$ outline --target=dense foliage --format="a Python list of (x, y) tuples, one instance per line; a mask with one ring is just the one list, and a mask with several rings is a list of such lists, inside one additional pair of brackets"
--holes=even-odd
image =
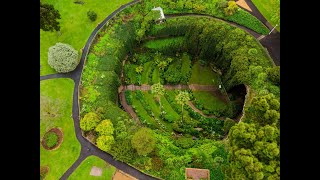
[(60, 43), (56, 43), (55, 45), (50, 47), (48, 53), (48, 64), (59, 73), (66, 73), (72, 71), (76, 68), (79, 63), (78, 53), (74, 48), (67, 44)]
[[(210, 9), (205, 7), (207, 1), (196, 3), (192, 8), (192, 1), (177, 1), (176, 5), (170, 1), (160, 1), (153, 4), (146, 0), (124, 11), (98, 34), (96, 41), (91, 48), (82, 77), (81, 88), (81, 117), (91, 111), (97, 113), (101, 119), (110, 119), (114, 128), (114, 135), (98, 135), (96, 143), (99, 148), (110, 153), (118, 160), (127, 162), (142, 171), (166, 179), (184, 179), (185, 167), (205, 168), (210, 170), (210, 176), (219, 179), (231, 178), (235, 179), (240, 178), (258, 179), (262, 178), (277, 178), (279, 174), (279, 88), (276, 83), (277, 73), (268, 69), (272, 66), (269, 58), (260, 44), (252, 36), (241, 30), (214, 19), (191, 17), (172, 18), (161, 24), (155, 24), (153, 18), (148, 9), (160, 3), (165, 4), (164, 9), (169, 6), (177, 6), (181, 11), (188, 10), (203, 12)], [(170, 91), (163, 91), (156, 99), (150, 91), (125, 91), (125, 96), (137, 114), (142, 125), (147, 127), (140, 128), (119, 106), (117, 95), (120, 82), (121, 67), (122, 61), (127, 60), (124, 67), (125, 81), (129, 84), (158, 84), (189, 82), (193, 58), (201, 60), (201, 64), (218, 68), (223, 76), (221, 82), (227, 90), (239, 84), (247, 84), (251, 89), (252, 102), (246, 102), (245, 115), (241, 123), (235, 124), (230, 118), (225, 121), (214, 118), (206, 118), (191, 109), (186, 103), (189, 99), (185, 96), (175, 99), (180, 92)], [(183, 42), (175, 41), (167, 46), (164, 42), (158, 50), (151, 50), (158, 47), (157, 43), (149, 45), (144, 41), (150, 36), (183, 36)], [(228, 140), (221, 142), (215, 141), (223, 136), (230, 129)], [(179, 76), (179, 71), (183, 69), (184, 74)], [(219, 9), (212, 3), (212, 9)], [(170, 73), (174, 76), (165, 75)], [(227, 150), (225, 144), (229, 146)], [(166, 50), (172, 48), (172, 51)]]

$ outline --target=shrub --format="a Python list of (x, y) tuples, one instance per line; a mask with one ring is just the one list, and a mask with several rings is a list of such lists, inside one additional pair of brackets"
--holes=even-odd
[(125, 92), (125, 98), (127, 102), (128, 105), (132, 105), (132, 96), (131, 91), (127, 90)]
[(234, 13), (238, 8), (238, 7), (235, 1), (228, 1), (226, 9), (225, 7), (224, 10), (225, 14), (229, 16), (233, 14), (234, 14)]
[(108, 119), (101, 121), (97, 126), (95, 129), (96, 132), (98, 132), (99, 136), (106, 135), (112, 135), (114, 132), (114, 128), (112, 122)]
[(257, 32), (261, 34), (265, 35), (269, 33), (269, 29), (260, 21), (255, 17), (253, 16), (249, 13), (241, 9), (232, 15), (227, 17), (227, 20), (231, 21), (244, 26)]
[(87, 14), (88, 18), (93, 22), (97, 19), (97, 14), (93, 11), (88, 11)]
[(92, 130), (99, 124), (100, 120), (97, 114), (92, 112), (90, 112), (86, 114), (83, 119), (80, 120), (80, 128), (85, 131), (89, 131)]
[(151, 129), (143, 127), (144, 128), (139, 129), (133, 136), (131, 140), (132, 145), (135, 150), (136, 148), (137, 153), (140, 155), (146, 155), (153, 151), (154, 147), (155, 147), (156, 141), (154, 137), (153, 132)]
[(186, 149), (190, 148), (194, 146), (194, 142), (192, 138), (190, 137), (191, 138), (184, 137), (183, 137), (179, 138), (179, 139), (175, 141), (175, 145), (184, 149)]
[(105, 151), (109, 151), (111, 149), (111, 145), (114, 143), (114, 139), (113, 136), (107, 135), (102, 135), (104, 136), (99, 136), (96, 141), (97, 145), (101, 150)]
[(71, 45), (60, 43), (56, 43), (55, 45), (50, 47), (48, 53), (48, 64), (59, 73), (66, 73), (74, 70), (80, 62), (78, 58), (78, 53)]
[(45, 139), (46, 145), (50, 148), (54, 147), (58, 142), (58, 137), (56, 133), (52, 132), (47, 132), (49, 133), (46, 133)]

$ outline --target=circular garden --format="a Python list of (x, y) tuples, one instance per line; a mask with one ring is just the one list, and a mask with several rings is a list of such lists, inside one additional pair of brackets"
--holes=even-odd
[(127, 8), (110, 21), (97, 35), (88, 54), (80, 85), (80, 126), (83, 131), (83, 135), (99, 148), (113, 155), (115, 159), (125, 162), (142, 171), (153, 176), (165, 179), (184, 179), (185, 167), (209, 169), (211, 177), (216, 179), (237, 178), (261, 179), (266, 178), (278, 179), (280, 175), (279, 135), (280, 105), (279, 101), (280, 91), (279, 67), (273, 66), (272, 60), (266, 51), (256, 39), (248, 33), (225, 22), (207, 17), (180, 17), (168, 18), (163, 24), (157, 21), (157, 13), (147, 11), (143, 3)]
[(43, 147), (47, 150), (53, 150), (58, 148), (62, 142), (63, 140), (63, 135), (62, 131), (58, 128), (53, 128), (51, 129), (45, 133), (42, 139), (41, 143)]

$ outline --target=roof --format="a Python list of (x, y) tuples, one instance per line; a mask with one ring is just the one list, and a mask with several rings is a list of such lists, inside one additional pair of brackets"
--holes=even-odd
[(188, 180), (188, 179), (199, 180), (201, 179), (199, 178), (210, 180), (210, 171), (208, 169), (204, 169), (190, 168), (186, 168), (185, 174), (185, 178)]

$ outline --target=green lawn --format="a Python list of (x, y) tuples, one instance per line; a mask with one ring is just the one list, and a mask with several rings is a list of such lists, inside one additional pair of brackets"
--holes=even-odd
[[(273, 9), (275, 9), (276, 5), (276, 0), (252, 0), (252, 1), (254, 4), (271, 25), (274, 26), (277, 24), (271, 20)], [(280, 31), (280, 26), (277, 26), (276, 28), (279, 33)]]
[(157, 67), (155, 68), (154, 68), (152, 76), (152, 84), (155, 84), (160, 82), (160, 77), (159, 68)]
[[(77, 4), (74, 3), (74, 0), (41, 0), (42, 3), (46, 3), (51, 4), (58, 10), (61, 16), (60, 23), (61, 29), (61, 33), (60, 37), (56, 32), (45, 32), (40, 29), (40, 65), (41, 63), (40, 75), (52, 74), (56, 72), (48, 65), (47, 60), (47, 55), (49, 47), (53, 45), (58, 42), (66, 43), (71, 45), (80, 52), (79, 59), (81, 55), (81, 51), (94, 28), (104, 19), (115, 10), (123, 4), (130, 2), (132, 0), (85, 0), (83, 5)], [(90, 21), (87, 16), (87, 11), (92, 10), (97, 13), (97, 19), (94, 23)]]
[[(96, 156), (90, 155), (92, 156), (87, 157), (79, 166), (70, 176), (68, 179), (71, 180), (78, 180), (82, 179), (89, 180), (111, 180), (116, 170), (116, 168), (103, 160)], [(102, 175), (100, 176), (91, 176), (90, 173), (91, 169), (94, 165), (95, 166), (102, 169)]]
[(195, 98), (196, 99), (202, 104), (205, 109), (212, 111), (218, 111), (227, 108), (227, 106), (224, 102), (213, 95), (209, 92), (201, 91), (193, 91), (193, 94)]
[(201, 66), (198, 60), (193, 66), (192, 69), (192, 73), (191, 77), (189, 81), (189, 84), (194, 84), (211, 85), (218, 85), (219, 83), (219, 75), (213, 71), (212, 70), (209, 65), (205, 66)]
[(149, 76), (150, 73), (152, 73), (151, 70), (152, 70), (151, 66), (154, 65), (152, 61), (148, 61), (150, 62), (146, 62), (143, 66), (143, 69), (141, 81), (141, 84), (148, 84)]
[(138, 98), (137, 100), (136, 93), (134, 92), (132, 92), (132, 97), (133, 95), (132, 102), (132, 106), (139, 117), (140, 121), (145, 121), (145, 123), (151, 124), (155, 124), (155, 120), (151, 117), (149, 116), (148, 112), (147, 112), (142, 104)]
[[(41, 140), (46, 131), (54, 127), (60, 127), (63, 133), (63, 139), (62, 143), (58, 149), (49, 151), (45, 150), (40, 143), (40, 166), (49, 166), (49, 172), (45, 179), (49, 180), (54, 179), (59, 179), (63, 174), (75, 161), (78, 157), (80, 153), (80, 145), (75, 135), (74, 126), (72, 116), (72, 102), (73, 96), (74, 82), (70, 79), (54, 79), (48, 80), (40, 81), (40, 101), (41, 105), (40, 110), (40, 140)], [(52, 114), (50, 116), (45, 112), (49, 112)]]

